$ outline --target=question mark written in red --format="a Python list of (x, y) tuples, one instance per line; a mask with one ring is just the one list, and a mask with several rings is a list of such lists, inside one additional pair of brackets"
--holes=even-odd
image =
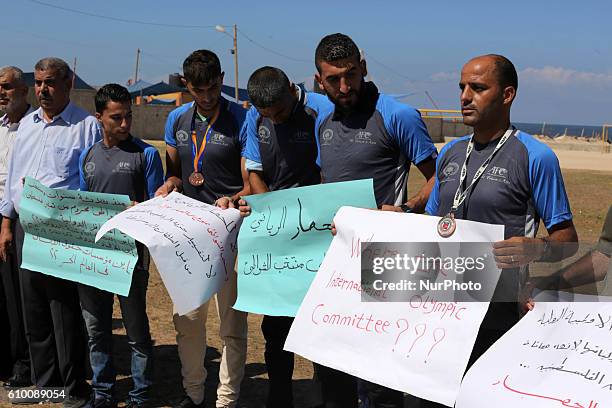
[[(427, 331), (427, 326), (424, 322), (415, 326), (415, 333), (417, 336), (413, 342), (409, 350), (408, 349), (408, 353), (407, 358), (418, 340), (425, 335), (426, 329)], [(422, 330), (419, 334), (419, 328), (422, 328)]]
[(405, 329), (398, 333), (398, 335), (396, 338), (392, 351), (395, 351), (395, 346), (396, 346), (401, 335), (409, 328), (409, 324), (407, 320), (402, 318), (403, 319), (399, 319), (396, 321), (396, 325), (399, 330), (400, 326), (399, 322), (402, 321), (405, 323)]
[[(431, 353), (436, 345), (440, 343), (445, 337), (446, 334), (445, 329), (440, 327), (441, 328), (438, 328), (434, 329), (433, 334), (434, 343), (429, 350), (429, 351), (426, 357), (427, 358), (428, 358)], [(436, 334), (437, 334), (442, 337), (437, 338)], [(427, 359), (425, 361), (425, 363), (427, 363)]]

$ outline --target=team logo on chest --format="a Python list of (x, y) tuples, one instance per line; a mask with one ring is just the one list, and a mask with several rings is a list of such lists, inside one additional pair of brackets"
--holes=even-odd
[(93, 162), (89, 162), (84, 165), (84, 170), (87, 176), (92, 176), (95, 170), (95, 163)]
[(359, 131), (355, 136), (354, 141), (355, 143), (366, 144), (372, 144), (372, 145), (376, 144), (376, 142), (372, 140), (372, 133), (367, 131)]
[(262, 143), (266, 144), (270, 144), (271, 136), (270, 130), (265, 126), (261, 125), (263, 126), (259, 126), (258, 130), (259, 142)]
[(459, 167), (458, 163), (454, 162), (450, 162), (450, 163), (446, 165), (442, 172), (445, 177), (450, 177), (458, 173)]
[(210, 139), (210, 143), (214, 144), (227, 146), (228, 145), (226, 141), (226, 136), (220, 133), (217, 133), (217, 132), (213, 134)]
[(131, 164), (130, 162), (122, 161), (120, 161), (116, 166), (114, 170), (113, 169), (113, 173), (131, 173), (132, 169)]
[(311, 141), (311, 135), (309, 132), (303, 131), (297, 131), (293, 136), (293, 141), (296, 143), (307, 143)]
[(189, 135), (187, 131), (183, 130), (180, 130), (176, 132), (176, 139), (178, 143), (178, 145), (184, 146), (188, 140), (189, 139)]
[(332, 130), (331, 129), (327, 129), (323, 131), (321, 137), (321, 145), (325, 146), (327, 145), (331, 145), (332, 141), (334, 135)]
[(507, 184), (510, 184), (510, 181), (508, 179), (508, 169), (498, 166), (492, 166), (486, 171), (485, 178), (490, 181)]

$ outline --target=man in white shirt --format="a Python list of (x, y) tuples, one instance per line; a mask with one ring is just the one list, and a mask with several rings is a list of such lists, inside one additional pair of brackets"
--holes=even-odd
[[(5, 386), (14, 387), (27, 386), (31, 384), (30, 373), (30, 359), (25, 334), (17, 265), (14, 256), (14, 248), (9, 248), (0, 261), (0, 296), (5, 301), (0, 304), (0, 309), (5, 309), (8, 319), (8, 327), (3, 326), (0, 331), (9, 339), (9, 351), (2, 354), (3, 363), (10, 367), (9, 379), (5, 381)], [(22, 118), (33, 110), (26, 100), (28, 88), (23, 79), (23, 73), (19, 68), (10, 66), (0, 68), (0, 108), (5, 114), (0, 119), (0, 197), (4, 195), (4, 189), (10, 156), (17, 131)]]
[(8, 167), (8, 163), (16, 133), (22, 118), (33, 110), (26, 100), (28, 88), (23, 78), (23, 73), (19, 68), (10, 66), (0, 68), (0, 110), (4, 112), (4, 116), (0, 117), (0, 196), (4, 196), (4, 189)]
[[(16, 136), (9, 166), (4, 196), (0, 208), (3, 218), (0, 233), (0, 253), (5, 252), (8, 242), (14, 241), (10, 221), (18, 219), (23, 188), (22, 179), (29, 176), (52, 188), (77, 190), (79, 186), (79, 157), (82, 151), (102, 139), (101, 130), (96, 119), (70, 101), (72, 73), (66, 62), (58, 58), (44, 58), (35, 65), (35, 92), (40, 108), (23, 118)], [(79, 408), (88, 402), (91, 390), (85, 379), (85, 341), (76, 283), (20, 267), (20, 286), (23, 302), (26, 334), (31, 358), (32, 379), (37, 387), (63, 387), (67, 396), (63, 403), (64, 408)], [(14, 235), (16, 246), (16, 257), (19, 264), (22, 256), (24, 233), (19, 222), (15, 222)]]

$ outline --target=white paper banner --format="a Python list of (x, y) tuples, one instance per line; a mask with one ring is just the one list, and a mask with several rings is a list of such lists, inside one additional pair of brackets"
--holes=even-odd
[(569, 302), (547, 303), (536, 300), (535, 308), (491, 347), (470, 369), (463, 382), (456, 408), (478, 408), (490, 407), (493, 402), (496, 408), (524, 407), (535, 408), (597, 408), (612, 407), (612, 298), (605, 299), (600, 297), (598, 302), (584, 302), (584, 298)]
[[(456, 233), (445, 240), (437, 234), (438, 217), (366, 210), (343, 206), (334, 219), (338, 231), (292, 325), (285, 348), (318, 363), (352, 374), (360, 378), (450, 406), (454, 403), (480, 325), (488, 307), (489, 302), (437, 302), (432, 298), (409, 302), (361, 302), (360, 285), (361, 264), (359, 247), (361, 242), (492, 242), (503, 239), (503, 226), (484, 224), (458, 220)], [(488, 273), (499, 274), (499, 270), (494, 268)]]
[(236, 239), (241, 220), (238, 210), (232, 209), (225, 210), (195, 200), (178, 193), (174, 192), (166, 197), (158, 197), (139, 204), (119, 214), (103, 224), (96, 236), (96, 241), (109, 231), (115, 228), (121, 231), (147, 246), (156, 265), (175, 307), (176, 312), (183, 315), (195, 309), (204, 303), (221, 288), (234, 272), (235, 259), (237, 254)]

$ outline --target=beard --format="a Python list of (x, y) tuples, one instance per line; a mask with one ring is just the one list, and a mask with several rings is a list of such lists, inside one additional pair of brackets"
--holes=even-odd
[(6, 114), (12, 114), (14, 113), (22, 107), (22, 101), (18, 100), (10, 100), (6, 105), (2, 106), (0, 106), (0, 110), (1, 110)]
[(356, 92), (355, 94), (351, 94), (349, 98), (335, 98), (328, 95), (329, 99), (333, 102), (336, 108), (340, 110), (345, 112), (349, 112), (353, 110), (357, 105), (359, 100), (359, 96)]
[(326, 91), (327, 96), (337, 109), (345, 113), (349, 113), (355, 109), (359, 103), (361, 96), (363, 90), (365, 86), (365, 80), (362, 78), (359, 90), (357, 91), (353, 90), (348, 94), (348, 98), (341, 98), (332, 96), (331, 93)]

